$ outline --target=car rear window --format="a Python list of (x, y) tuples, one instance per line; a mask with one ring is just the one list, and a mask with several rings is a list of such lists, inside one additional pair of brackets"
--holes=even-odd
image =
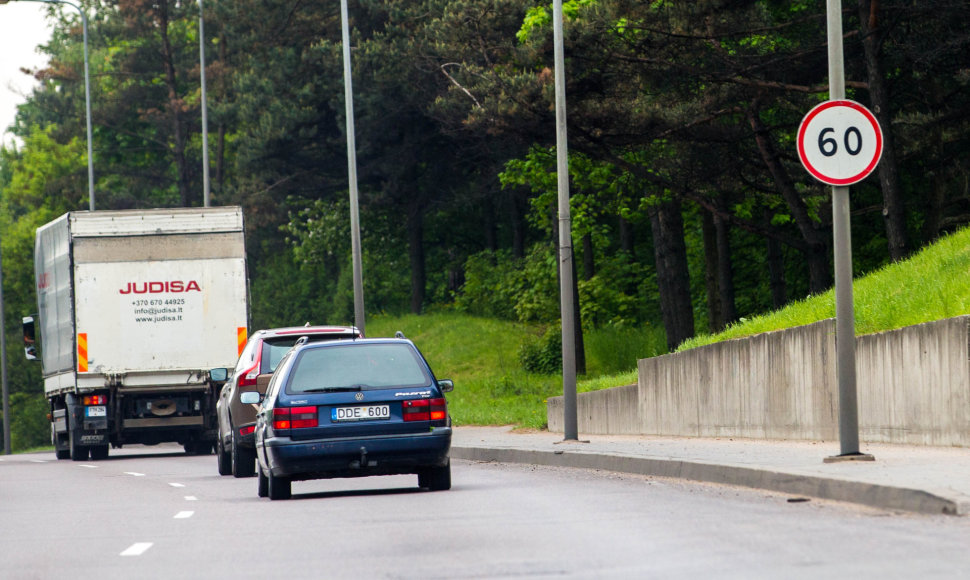
[(347, 345), (304, 350), (296, 361), (286, 388), (287, 393), (296, 394), (314, 391), (338, 390), (358, 387), (362, 390), (378, 389), (392, 387), (413, 387), (430, 385), (431, 379), (425, 366), (413, 349), (408, 344), (373, 344), (351, 343)]
[(265, 339), (262, 348), (261, 366), (260, 373), (262, 374), (275, 372), (276, 368), (283, 357), (292, 347), (301, 336), (307, 336), (309, 342), (315, 342), (354, 338), (353, 333), (330, 333), (323, 335), (295, 335)]

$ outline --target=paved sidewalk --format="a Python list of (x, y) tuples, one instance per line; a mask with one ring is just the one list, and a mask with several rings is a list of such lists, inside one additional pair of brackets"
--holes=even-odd
[(675, 437), (580, 435), (579, 439), (589, 442), (564, 442), (562, 434), (546, 432), (517, 432), (508, 427), (463, 426), (455, 429), (452, 444), (452, 457), (461, 459), (597, 469), (743, 486), (811, 497), (850, 502), (882, 508), (934, 514), (970, 515), (970, 449), (869, 444), (862, 444), (860, 451), (874, 456), (876, 461), (824, 463), (824, 458), (839, 454), (839, 443), (740, 439), (708, 439)]

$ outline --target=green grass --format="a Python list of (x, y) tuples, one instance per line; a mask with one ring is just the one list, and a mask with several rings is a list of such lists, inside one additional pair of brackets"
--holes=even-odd
[[(419, 346), (439, 378), (449, 378), (455, 381), (455, 390), (449, 397), (449, 406), (456, 425), (516, 425), (520, 427), (540, 429), (546, 427), (546, 398), (562, 394), (562, 378), (558, 375), (543, 375), (524, 371), (519, 361), (519, 350), (524, 342), (542, 335), (546, 327), (469, 316), (455, 313), (436, 313), (400, 317), (378, 316), (367, 320), (366, 332), (369, 337), (392, 336), (398, 329)], [(588, 374), (578, 380), (577, 391), (594, 390), (636, 381), (636, 359), (657, 354), (658, 345), (663, 345), (662, 331), (650, 328), (642, 330), (611, 329), (589, 333), (586, 337)], [(615, 371), (618, 367), (626, 369), (622, 374)]]
[[(911, 258), (888, 266), (853, 281), (853, 299), (856, 334), (869, 334), (966, 314), (970, 314), (970, 227), (954, 233), (927, 247)], [(678, 351), (722, 341), (811, 323), (835, 316), (834, 290), (825, 293), (793, 303), (777, 311), (739, 322), (719, 334), (699, 336), (684, 343)]]

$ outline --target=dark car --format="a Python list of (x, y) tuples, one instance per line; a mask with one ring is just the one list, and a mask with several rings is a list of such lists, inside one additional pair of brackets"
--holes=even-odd
[[(451, 487), (450, 452), (452, 429), (444, 393), (453, 390), (453, 381), (436, 379), (426, 360), (412, 342), (404, 338), (387, 338), (298, 344), (287, 354), (271, 380), (257, 412), (256, 443), (259, 496), (285, 500), (291, 496), (291, 482), (312, 479), (404, 474), (417, 474), (419, 487), (445, 491)], [(257, 393), (244, 393), (243, 400), (250, 403), (261, 399)]]
[(304, 326), (258, 330), (252, 335), (240, 356), (230, 379), (221, 390), (217, 403), (218, 433), (216, 446), (219, 475), (233, 475), (237, 477), (250, 477), (255, 475), (254, 431), (256, 414), (255, 406), (241, 403), (239, 397), (241, 393), (249, 391), (264, 393), (270, 377), (282, 358), (301, 337), (306, 337), (308, 342), (360, 338), (360, 332), (354, 327), (330, 326)]

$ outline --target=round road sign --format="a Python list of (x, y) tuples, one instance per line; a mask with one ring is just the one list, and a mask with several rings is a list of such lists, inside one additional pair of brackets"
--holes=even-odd
[(883, 150), (883, 136), (877, 120), (869, 110), (859, 103), (848, 100), (833, 100), (824, 102), (813, 108), (803, 119), (798, 131), (797, 146), (800, 159), (810, 174), (824, 183), (838, 186), (849, 185), (860, 181), (870, 174), (878, 163)]

